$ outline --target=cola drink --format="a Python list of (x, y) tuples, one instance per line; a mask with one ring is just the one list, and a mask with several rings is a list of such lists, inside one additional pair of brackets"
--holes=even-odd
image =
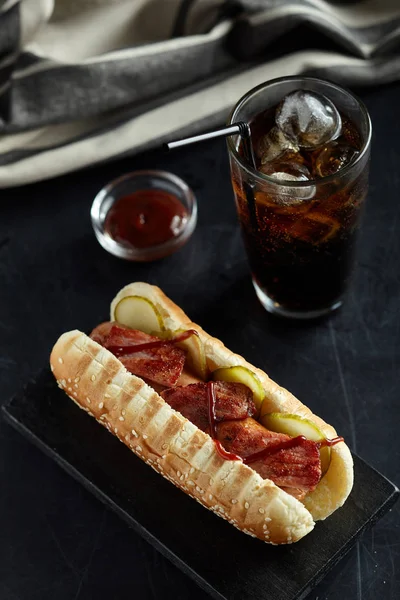
[(272, 106), (258, 112), (249, 119), (256, 162), (257, 175), (251, 176), (251, 169), (245, 168), (243, 151), (239, 140), (236, 156), (230, 151), (232, 180), (240, 224), (256, 291), (262, 303), (269, 311), (288, 316), (304, 318), (322, 315), (338, 307), (341, 303), (352, 273), (360, 216), (368, 186), (368, 157), (364, 148), (369, 138), (361, 120), (357, 124), (352, 111), (353, 118), (321, 92), (311, 92), (295, 89)]

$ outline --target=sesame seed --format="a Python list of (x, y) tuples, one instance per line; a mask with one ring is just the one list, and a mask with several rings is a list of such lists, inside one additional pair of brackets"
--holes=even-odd
[(63, 359), (60, 357), (59, 356), (58, 361), (60, 364), (63, 364)]
[(120, 416), (119, 419), (120, 421), (124, 421), (125, 420), (123, 416)]
[(72, 380), (71, 379), (71, 378), (68, 378), (67, 380), (70, 384)]
[(136, 451), (141, 452), (142, 452), (142, 447), (139, 445), (136, 446)]
[(130, 437), (129, 434), (126, 434), (125, 436), (125, 440), (128, 441), (129, 441)]
[(195, 485), (193, 481), (191, 480), (190, 480), (187, 482), (189, 486), (194, 486)]
[(107, 415), (103, 414), (101, 416), (100, 414), (100, 419), (103, 420), (107, 417), (105, 416)]
[(91, 402), (91, 401), (87, 396), (86, 400), (89, 405)]
[(80, 377), (79, 376), (75, 378), (74, 381), (76, 383), (78, 383), (80, 381)]
[(249, 508), (249, 503), (246, 501), (244, 505), (246, 510), (247, 509)]
[(236, 499), (232, 499), (231, 502), (233, 504), (235, 504), (239, 501)]
[(110, 398), (111, 396), (109, 394), (105, 393), (104, 396), (104, 398)]
[(121, 414), (124, 416), (126, 414), (126, 410), (124, 409), (122, 409)]
[(181, 475), (181, 473), (178, 469), (177, 474), (177, 476), (180, 477)]
[(190, 471), (190, 474), (194, 473), (195, 469), (192, 467), (191, 466), (189, 473)]
[(74, 391), (73, 393), (74, 397), (77, 397), (77, 392)]
[(195, 490), (196, 488), (196, 491), (200, 492), (200, 487), (198, 486), (196, 486)]
[(68, 387), (68, 391), (72, 392), (72, 387)]
[(168, 447), (168, 443), (167, 445), (166, 443), (162, 445), (162, 449), (167, 449)]
[(54, 368), (52, 363), (50, 366), (52, 372), (54, 372)]
[(100, 410), (101, 409), (104, 407), (104, 403), (102, 402), (100, 402), (98, 406)]
[(92, 381), (95, 381), (96, 377), (95, 375), (92, 375), (91, 378)]
[(116, 426), (114, 430), (116, 434), (118, 431), (117, 427)]
[(184, 475), (181, 475), (180, 479), (181, 481), (184, 480)]
[(133, 436), (138, 437), (138, 436), (137, 432), (133, 429), (132, 428), (131, 432)]
[(263, 530), (267, 530), (268, 528), (269, 527), (265, 524), (263, 524)]
[(209, 495), (209, 500), (211, 501), (213, 498), (212, 494)]
[(271, 520), (271, 518), (267, 517), (265, 517), (264, 521), (266, 522), (270, 522)]
[(162, 455), (162, 459), (166, 459), (166, 455)]
[(148, 435), (144, 434), (143, 433), (143, 437), (142, 435), (143, 439), (147, 439), (148, 437)]
[(264, 512), (265, 512), (263, 508), (259, 508), (259, 512), (260, 514), (264, 514)]

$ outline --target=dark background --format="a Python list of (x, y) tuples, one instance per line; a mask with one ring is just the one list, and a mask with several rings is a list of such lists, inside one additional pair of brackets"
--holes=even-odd
[[(89, 329), (107, 316), (111, 298), (129, 281), (143, 280), (158, 284), (197, 322), (293, 392), (345, 436), (352, 450), (399, 485), (400, 444), (398, 431), (400, 416), (398, 383), (400, 330), (399, 265), (400, 121), (398, 115), (400, 84), (379, 89), (360, 92), (370, 111), (374, 127), (370, 190), (363, 227), (357, 272), (344, 309), (330, 318), (316, 323), (293, 323), (273, 318), (263, 311), (253, 292), (236, 219), (224, 142), (216, 141), (167, 155), (159, 151), (123, 160), (26, 187), (0, 191), (1, 203), (0, 242), (0, 399), (5, 400), (46, 363), (52, 345), (60, 333), (71, 328)], [(87, 600), (91, 598), (180, 598), (205, 599), (204, 593), (58, 467), (4, 423), (0, 421), (0, 600)], [(124, 262), (108, 255), (97, 243), (91, 229), (89, 210), (94, 196), (104, 183), (132, 169), (161, 167), (184, 177), (199, 198), (199, 224), (189, 244), (164, 261), (143, 265)], [(400, 598), (400, 506), (399, 502), (359, 543), (309, 597), (313, 600)]]

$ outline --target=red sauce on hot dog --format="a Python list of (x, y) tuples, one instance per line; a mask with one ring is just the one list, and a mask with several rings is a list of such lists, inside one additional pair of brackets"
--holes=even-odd
[(193, 335), (198, 335), (198, 332), (194, 330), (188, 330), (178, 335), (171, 339), (167, 340), (158, 340), (130, 346), (131, 345), (123, 346), (107, 346), (107, 349), (115, 355), (116, 357), (120, 357), (147, 350), (185, 341), (187, 339)]
[[(216, 444), (216, 448), (221, 457), (227, 460), (241, 460), (245, 464), (249, 464), (268, 457), (282, 450), (290, 449), (301, 445), (307, 438), (301, 435), (296, 437), (274, 443), (267, 448), (243, 458), (233, 453), (226, 451), (219, 440), (217, 440), (217, 422), (215, 409), (216, 401), (214, 386), (214, 382), (210, 381), (207, 385), (208, 408), (208, 412), (210, 431), (210, 435)], [(341, 437), (337, 437), (332, 439), (325, 439), (318, 442), (315, 442), (318, 448), (326, 446), (332, 446), (345, 440)]]

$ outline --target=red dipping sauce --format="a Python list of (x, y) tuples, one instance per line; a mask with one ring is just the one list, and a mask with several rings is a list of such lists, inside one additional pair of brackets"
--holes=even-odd
[(176, 195), (160, 189), (150, 188), (136, 191), (131, 194), (120, 197), (110, 209), (106, 217), (104, 227), (106, 233), (117, 242), (127, 244), (135, 248), (143, 249), (162, 244), (179, 236), (185, 227), (188, 219), (188, 211)]

